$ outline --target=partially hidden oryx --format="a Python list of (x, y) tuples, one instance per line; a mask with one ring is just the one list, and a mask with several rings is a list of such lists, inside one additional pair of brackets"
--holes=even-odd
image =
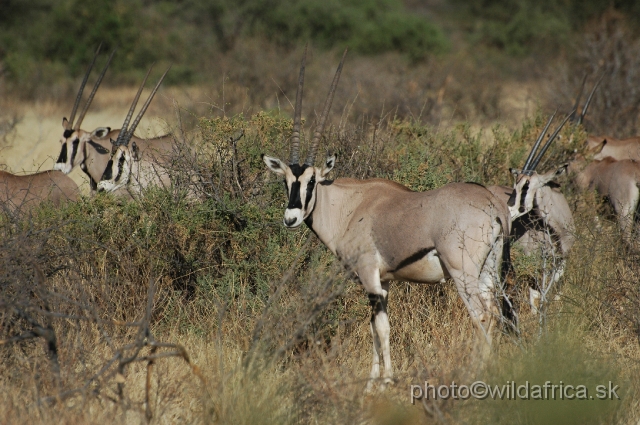
[(174, 143), (172, 138), (160, 142), (154, 139), (148, 140), (133, 138), (133, 134), (143, 116), (170, 68), (170, 66), (161, 77), (129, 128), (129, 123), (134, 111), (151, 69), (147, 73), (134, 99), (116, 140), (111, 139), (112, 147), (111, 155), (98, 184), (98, 190), (110, 192), (125, 188), (133, 195), (139, 195), (144, 188), (150, 184), (165, 185), (170, 183), (168, 175), (162, 164), (173, 150)]
[(602, 160), (592, 162), (587, 165), (584, 159), (578, 158), (569, 163), (569, 171), (573, 176), (575, 184), (582, 190), (596, 190), (599, 195), (607, 199), (614, 209), (624, 241), (633, 248), (637, 248), (638, 235), (634, 231), (634, 224), (638, 219), (638, 206), (640, 198), (640, 163), (634, 160), (627, 159), (618, 161), (611, 157), (607, 157)]
[[(510, 209), (481, 184), (452, 183), (432, 191), (414, 192), (395, 182), (383, 179), (358, 180), (347, 178), (328, 180), (327, 175), (335, 166), (336, 156), (328, 156), (321, 167), (314, 166), (316, 154), (344, 60), (343, 55), (312, 139), (307, 158), (303, 164), (299, 164), (299, 152), (305, 59), (302, 60), (296, 101), (289, 163), (266, 155), (262, 157), (269, 169), (284, 178), (288, 199), (283, 221), (286, 228), (295, 229), (305, 223), (348, 269), (356, 273), (368, 295), (372, 311), (370, 323), (373, 340), (373, 362), (367, 391), (380, 376), (380, 356), (384, 365), (382, 388), (393, 380), (389, 338), (390, 329), (387, 313), (389, 281), (394, 279), (423, 283), (437, 283), (452, 278), (477, 330), (476, 352), (482, 362), (488, 355), (492, 339), (492, 331), (499, 317), (496, 295), (499, 289), (499, 274), (504, 238), (510, 233)], [(532, 179), (532, 191), (537, 183)]]
[[(574, 221), (570, 206), (554, 180), (567, 171), (567, 164), (555, 169), (539, 175), (535, 170), (542, 157), (569, 117), (565, 119), (549, 138), (545, 145), (534, 159), (534, 155), (554, 116), (552, 116), (531, 150), (522, 170), (512, 170), (515, 174), (536, 175), (538, 179), (537, 190), (532, 190), (523, 186), (521, 191), (532, 198), (531, 208), (527, 213), (516, 218), (512, 223), (511, 228), (510, 243), (519, 242), (525, 254), (530, 255), (536, 252), (542, 252), (558, 262), (554, 266), (555, 271), (552, 277), (552, 283), (556, 283), (562, 277), (569, 252), (575, 241), (575, 232)], [(489, 186), (488, 189), (497, 197), (506, 203), (516, 203), (512, 198), (513, 188), (506, 186)], [(530, 303), (535, 314), (536, 310), (536, 300), (540, 298), (539, 288), (530, 288)], [(522, 209), (527, 210), (526, 206), (522, 204)]]
[[(616, 160), (633, 160), (640, 161), (640, 136), (630, 137), (622, 139), (608, 135), (595, 135), (589, 134), (586, 139), (585, 146), (586, 153), (593, 153), (593, 160), (602, 160), (605, 158), (610, 157)], [(579, 118), (576, 120), (577, 124), (582, 124), (593, 96), (601, 81), (604, 76), (604, 74), (595, 84), (583, 107)], [(579, 92), (576, 99), (574, 108), (577, 108), (583, 91), (586, 80), (586, 74)]]
[(78, 194), (78, 187), (74, 181), (60, 171), (46, 171), (25, 175), (17, 175), (4, 171), (0, 171), (0, 204), (4, 212), (10, 212), (25, 211), (34, 207), (45, 201), (50, 201), (57, 206), (66, 201), (76, 201)]
[[(61, 141), (62, 147), (54, 168), (68, 174), (78, 165), (89, 179), (91, 190), (95, 191), (100, 180), (110, 159), (111, 140), (117, 140), (121, 130), (117, 129), (112, 130), (111, 127), (99, 127), (90, 132), (80, 129), (84, 117), (97, 91), (115, 52), (111, 54), (96, 83), (75, 125), (73, 121), (80, 102), (85, 85), (98, 55), (100, 48), (98, 48), (93, 60), (86, 72), (80, 88), (69, 120), (63, 119), (64, 132)], [(132, 134), (131, 139), (141, 146), (154, 146), (160, 150), (164, 150), (173, 143), (173, 137), (170, 133), (156, 138), (143, 139)]]

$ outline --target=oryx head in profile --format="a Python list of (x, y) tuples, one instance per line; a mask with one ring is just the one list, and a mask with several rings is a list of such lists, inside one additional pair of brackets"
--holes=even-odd
[[(74, 121), (83, 92), (89, 76), (99, 54), (101, 48), (101, 44), (97, 50), (91, 63), (86, 72), (79, 90), (69, 119), (63, 118), (62, 124), (64, 129), (63, 135), (60, 140), (61, 146), (60, 154), (54, 166), (54, 170), (58, 170), (67, 174), (71, 172), (74, 167), (79, 166), (83, 167), (83, 171), (88, 172), (84, 166), (87, 154), (86, 144), (98, 139), (104, 139), (110, 132), (112, 128), (106, 127), (99, 127), (91, 132), (84, 131), (80, 127), (106, 72), (115, 53), (115, 50), (111, 53), (90, 94), (75, 124)], [(94, 143), (94, 148), (101, 154), (107, 154), (109, 151), (99, 144)]]
[(515, 177), (514, 189), (507, 203), (512, 220), (514, 220), (530, 211), (534, 208), (534, 202), (537, 190), (541, 188), (566, 171), (566, 164), (555, 170), (542, 174), (538, 174), (535, 170), (544, 155), (565, 124), (576, 110), (574, 110), (564, 118), (560, 124), (551, 135), (534, 160), (534, 157), (556, 114), (555, 112), (549, 119), (546, 125), (536, 141), (526, 160), (522, 170), (510, 169), (511, 172)]
[(263, 160), (270, 170), (283, 176), (288, 196), (288, 204), (285, 211), (283, 222), (286, 227), (293, 229), (299, 227), (315, 208), (317, 185), (325, 181), (326, 175), (334, 168), (336, 156), (332, 155), (328, 157), (322, 167), (315, 167), (314, 163), (318, 147), (333, 99), (347, 52), (347, 50), (344, 51), (341, 61), (337, 69), (327, 97), (324, 106), (322, 114), (314, 131), (308, 154), (304, 163), (300, 164), (299, 154), (301, 123), (301, 116), (306, 54), (306, 48), (300, 69), (294, 116), (293, 130), (290, 139), (291, 147), (289, 165), (277, 158), (263, 155)]
[(129, 123), (150, 72), (152, 68), (149, 69), (134, 99), (116, 140), (111, 139), (112, 148), (111, 155), (98, 186), (98, 190), (111, 192), (119, 189), (125, 186), (129, 183), (131, 176), (135, 171), (136, 165), (141, 159), (141, 155), (135, 140), (129, 147), (129, 143), (139, 123), (168, 72), (171, 66), (163, 74), (154, 88), (133, 122), (129, 128)]

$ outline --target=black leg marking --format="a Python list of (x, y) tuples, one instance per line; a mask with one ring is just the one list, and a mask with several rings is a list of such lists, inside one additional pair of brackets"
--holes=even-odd
[(373, 322), (374, 321), (376, 316), (379, 312), (383, 311), (383, 303), (384, 299), (383, 295), (377, 294), (373, 294), (369, 293), (368, 296), (370, 305), (372, 309), (371, 321)]

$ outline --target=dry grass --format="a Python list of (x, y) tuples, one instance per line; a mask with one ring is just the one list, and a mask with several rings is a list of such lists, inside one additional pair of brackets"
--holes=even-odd
[[(283, 154), (291, 109), (299, 52), (283, 52), (255, 40), (212, 63), (211, 82), (200, 87), (170, 87), (162, 89), (139, 127), (141, 134), (154, 135), (181, 124), (202, 149), (197, 157), (177, 160), (175, 173), (194, 170), (204, 177), (202, 194), (215, 185), (218, 195), (188, 203), (174, 194), (153, 192), (139, 201), (123, 201), (101, 196), (56, 210), (45, 207), (20, 220), (0, 217), (0, 265), (3, 339), (29, 325), (7, 313), (7, 300), (19, 299), (40, 321), (48, 317), (28, 289), (34, 285), (33, 259), (46, 275), (43, 296), (60, 315), (52, 319), (59, 347), (60, 379), (57, 383), (43, 340), (36, 338), (0, 347), (0, 416), (8, 423), (305, 423), (417, 424), (432, 423), (637, 423), (640, 416), (638, 369), (640, 308), (638, 259), (621, 245), (615, 226), (607, 218), (594, 194), (566, 193), (576, 216), (578, 240), (570, 256), (558, 301), (553, 301), (541, 316), (532, 316), (526, 307), (526, 288), (519, 288), (520, 336), (504, 332), (496, 342), (491, 363), (480, 370), (472, 359), (473, 326), (452, 284), (428, 286), (393, 283), (390, 296), (391, 345), (397, 383), (381, 395), (362, 395), (370, 365), (369, 309), (364, 291), (349, 279), (309, 231), (287, 232), (280, 227), (282, 194), (280, 181), (266, 175), (258, 153)], [(415, 189), (426, 190), (455, 179), (507, 184), (507, 168), (518, 164), (543, 120), (535, 114), (544, 82), (497, 78), (495, 73), (455, 57), (410, 68), (391, 53), (380, 58), (348, 58), (327, 137), (327, 147), (340, 153), (336, 175), (358, 177), (389, 176)], [(623, 400), (611, 403), (585, 402), (433, 401), (411, 405), (410, 385), (469, 383), (481, 378), (498, 385), (510, 380), (553, 381), (590, 385), (610, 380), (621, 384)], [(60, 120), (69, 110), (68, 95), (34, 104), (4, 98), (1, 106), (21, 119), (0, 150), (0, 159), (14, 172), (50, 167), (59, 150)], [(144, 319), (150, 280), (157, 284), (149, 326), (154, 339), (184, 346), (199, 375), (180, 357), (156, 359), (151, 375), (147, 374), (148, 360), (128, 364), (120, 375), (109, 366), (98, 381), (88, 383), (124, 345), (140, 343), (138, 327), (122, 325)], [(317, 53), (309, 59), (304, 111), (307, 132), (324, 97), (337, 52)], [(82, 127), (119, 126), (135, 88), (114, 88), (102, 87)], [(521, 259), (518, 280), (523, 286), (541, 273), (537, 259)], [(242, 128), (246, 131), (235, 158), (223, 142)], [(574, 146), (559, 146), (550, 153), (549, 167)], [(86, 389), (64, 400), (54, 399), (73, 387)], [(136, 355), (138, 361), (151, 353), (147, 345)], [(43, 403), (42, 397), (53, 397), (55, 404)], [(149, 397), (146, 393), (147, 376), (151, 376)], [(495, 124), (494, 131), (477, 131)]]

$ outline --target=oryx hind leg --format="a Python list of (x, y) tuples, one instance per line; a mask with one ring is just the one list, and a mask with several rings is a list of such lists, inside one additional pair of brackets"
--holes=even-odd
[(490, 240), (486, 242), (484, 262), (477, 264), (477, 256), (467, 251), (468, 245), (460, 257), (458, 253), (457, 261), (447, 264), (447, 258), (443, 260), (470, 315), (476, 329), (476, 341), (474, 355), (481, 365), (488, 359), (492, 343), (492, 337), (494, 329), (500, 315), (496, 297), (499, 284), (499, 266), (502, 260), (503, 238), (501, 227), (499, 223), (494, 223)]

